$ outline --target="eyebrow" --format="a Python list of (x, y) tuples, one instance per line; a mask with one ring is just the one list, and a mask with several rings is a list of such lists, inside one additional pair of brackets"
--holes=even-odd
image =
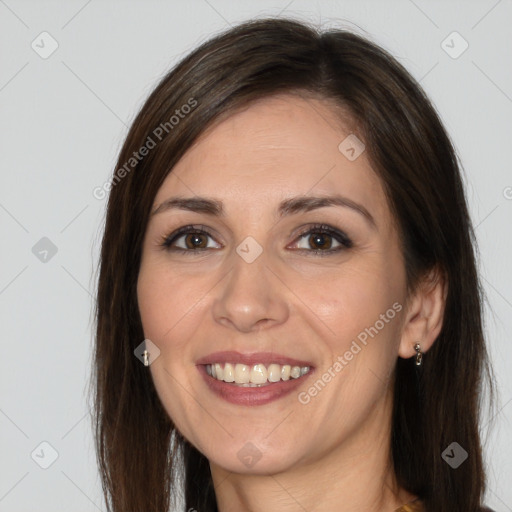
[[(335, 206), (349, 208), (363, 216), (374, 229), (378, 229), (375, 220), (368, 210), (362, 205), (348, 198), (338, 195), (333, 196), (300, 196), (287, 199), (280, 203), (277, 210), (277, 214), (282, 217), (315, 210), (321, 208)], [(209, 198), (196, 196), (191, 198), (173, 197), (166, 200), (153, 210), (152, 216), (174, 209), (186, 210), (218, 217), (224, 217), (225, 213), (222, 202), (218, 200)]]

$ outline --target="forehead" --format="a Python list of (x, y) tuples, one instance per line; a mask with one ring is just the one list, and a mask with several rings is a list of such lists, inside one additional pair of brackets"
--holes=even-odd
[(350, 134), (348, 120), (340, 119), (339, 112), (329, 102), (292, 95), (280, 95), (258, 101), (224, 119), (205, 131), (175, 166), (156, 195), (155, 205), (164, 200), (170, 195), (197, 195), (215, 197), (226, 201), (226, 211), (243, 204), (244, 208), (271, 206), (284, 198), (307, 194), (329, 194), (336, 192), (367, 205), (377, 219), (388, 213), (380, 180), (372, 169), (364, 151), (357, 159), (350, 161), (338, 147)]

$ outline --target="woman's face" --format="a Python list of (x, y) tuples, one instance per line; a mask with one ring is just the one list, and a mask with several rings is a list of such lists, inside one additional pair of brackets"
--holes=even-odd
[[(369, 441), (387, 440), (392, 394), (391, 378), (399, 350), (405, 293), (405, 270), (397, 235), (380, 181), (371, 169), (365, 151), (341, 125), (327, 102), (283, 95), (260, 101), (226, 119), (207, 132), (185, 154), (158, 190), (145, 237), (137, 292), (144, 333), (161, 351), (149, 368), (160, 399), (180, 432), (215, 465), (236, 473), (274, 473), (318, 462), (336, 453), (355, 456)], [(219, 376), (226, 380), (264, 382), (262, 387), (219, 381)], [(221, 213), (199, 202), (201, 197), (222, 207)], [(220, 364), (216, 379), (209, 374), (208, 362)], [(308, 202), (313, 198), (339, 198), (339, 203)], [(187, 205), (168, 202), (174, 198), (195, 200)], [(309, 372), (297, 378), (296, 367), (310, 367)], [(189, 233), (173, 235), (179, 228), (192, 225)]]

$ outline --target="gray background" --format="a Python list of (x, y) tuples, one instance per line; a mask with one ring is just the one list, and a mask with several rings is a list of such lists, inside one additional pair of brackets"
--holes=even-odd
[[(489, 473), (487, 503), (499, 512), (512, 511), (512, 404), (510, 333), (512, 329), (512, 287), (510, 223), (512, 211), (512, 174), (510, 170), (510, 143), (512, 111), (512, 0), (450, 1), (251, 1), (199, 0), (183, 2), (79, 0), (57, 2), (0, 0), (0, 141), (0, 211), (2, 244), (0, 272), (0, 294), (2, 337), (0, 416), (0, 511), (85, 511), (104, 510), (94, 455), (87, 398), (92, 346), (92, 310), (95, 276), (105, 201), (94, 198), (93, 190), (107, 181), (130, 122), (150, 90), (169, 68), (206, 38), (236, 22), (262, 15), (279, 14), (352, 29), (367, 35), (393, 53), (417, 78), (435, 103), (458, 149), (464, 167), (469, 201), (481, 252), (480, 266), (489, 303), (486, 309), (486, 329), (500, 389), (500, 400), (485, 450)], [(487, 436), (490, 417), (482, 421), (482, 435)], [(54, 53), (45, 56), (52, 48), (53, 40), (59, 45)]]

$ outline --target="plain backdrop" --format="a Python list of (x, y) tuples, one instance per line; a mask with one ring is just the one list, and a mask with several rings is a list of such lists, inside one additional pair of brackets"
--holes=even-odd
[(512, 379), (511, 375), (512, 289), (511, 257), (512, 177), (510, 162), (512, 115), (512, 0), (446, 1), (407, 0), (387, 1), (255, 1), (195, 0), (186, 2), (79, 0), (61, 2), (0, 0), (0, 213), (2, 246), (0, 272), (1, 339), (0, 374), (0, 511), (105, 511), (94, 455), (87, 398), (92, 348), (92, 308), (100, 237), (106, 201), (94, 198), (92, 190), (108, 181), (129, 124), (152, 88), (178, 60), (210, 36), (242, 20), (271, 14), (308, 20), (324, 27), (345, 27), (367, 36), (391, 52), (417, 78), (435, 104), (455, 144), (464, 168), (467, 192), (480, 249), (480, 268), (489, 302), (486, 306), (486, 331), (500, 391), (494, 429), (488, 432), (490, 418), (483, 418), (482, 425), (489, 476), (487, 503), (499, 512), (512, 511)]

